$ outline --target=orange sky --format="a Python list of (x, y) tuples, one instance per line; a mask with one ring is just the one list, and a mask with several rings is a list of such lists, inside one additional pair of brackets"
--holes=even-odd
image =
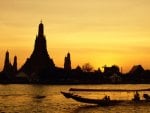
[(123, 68), (123, 71), (126, 72), (134, 65), (138, 64), (142, 64), (145, 69), (150, 69), (150, 14), (149, 16), (150, 8), (150, 0), (41, 0), (0, 0), (0, 54), (0, 69), (1, 71), (3, 66), (4, 60), (4, 56), (7, 49), (10, 53), (10, 58), (12, 62), (13, 56), (16, 55), (18, 56), (18, 63), (19, 67), (24, 63), (27, 57), (29, 57), (32, 52), (34, 46), (34, 42), (37, 32), (40, 21), (42, 18), (45, 28), (45, 33), (47, 41), (48, 51), (51, 58), (53, 58), (56, 65), (61, 67), (63, 66), (64, 58), (68, 51), (71, 53), (71, 58), (73, 67), (75, 67), (79, 64), (81, 65), (89, 61), (96, 69), (105, 65), (105, 64), (109, 66), (114, 64), (118, 65)]

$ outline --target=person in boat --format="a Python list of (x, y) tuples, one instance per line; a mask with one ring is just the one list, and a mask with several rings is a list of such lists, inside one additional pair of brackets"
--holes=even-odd
[(106, 96), (108, 95), (104, 96), (103, 100), (108, 101), (110, 101), (110, 96)]
[(105, 95), (103, 99), (103, 100), (107, 100), (107, 95)]
[(136, 90), (136, 93), (134, 95), (133, 101), (140, 101), (140, 96), (138, 92)]
[(147, 94), (143, 94), (144, 99), (147, 101), (149, 101), (150, 100), (150, 96)]

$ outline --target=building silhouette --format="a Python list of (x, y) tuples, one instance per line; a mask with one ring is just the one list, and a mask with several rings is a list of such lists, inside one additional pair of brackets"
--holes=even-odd
[(140, 74), (144, 72), (144, 68), (140, 65), (134, 65), (129, 72), (131, 75), (135, 75)]
[(2, 73), (1, 77), (0, 77), (3, 82), (10, 82), (13, 78), (14, 80), (15, 75), (17, 72), (17, 58), (15, 55), (14, 60), (13, 66), (11, 63), (9, 57), (9, 53), (10, 52), (6, 51), (4, 65), (2, 72)]
[(51, 71), (55, 69), (55, 65), (53, 61), (53, 59), (51, 59), (47, 51), (46, 39), (44, 35), (44, 26), (42, 22), (39, 25), (38, 31), (38, 35), (36, 37), (35, 42), (34, 49), (30, 57), (30, 59), (29, 57), (21, 68), (20, 71), (24, 72), (25, 73), (31, 77), (31, 78), (36, 79), (38, 80), (39, 78), (40, 73), (45, 72), (43, 71), (51, 70)]
[(14, 56), (14, 61), (12, 66), (15, 74), (17, 71), (17, 56)]
[(69, 52), (67, 54), (64, 59), (64, 67), (56, 67), (53, 61), (53, 60), (48, 53), (47, 49), (46, 38), (44, 34), (44, 26), (42, 22), (41, 21), (38, 28), (38, 32), (36, 37), (33, 51), (31, 55), (22, 66), (19, 70), (18, 72), (17, 67), (17, 56), (14, 56), (14, 60), (12, 65), (9, 58), (9, 53), (10, 52), (6, 51), (4, 65), (2, 72), (0, 72), (0, 83), (31, 83), (58, 84), (106, 84), (111, 83), (115, 84), (122, 83), (150, 83), (150, 70), (144, 70), (144, 68), (140, 65), (134, 65), (130, 72), (123, 74), (122, 72), (117, 65), (113, 65), (110, 67), (104, 66), (104, 72), (101, 72), (100, 68), (96, 70), (94, 70), (92, 66), (88, 63), (82, 66), (82, 69), (79, 65), (74, 69), (72, 69), (71, 64), (71, 56)]
[(70, 71), (71, 69), (71, 61), (70, 54), (69, 51), (67, 55), (64, 59), (64, 68), (66, 71)]
[(12, 66), (9, 59), (9, 52), (7, 50), (6, 52), (4, 64), (3, 72), (9, 72), (11, 70)]

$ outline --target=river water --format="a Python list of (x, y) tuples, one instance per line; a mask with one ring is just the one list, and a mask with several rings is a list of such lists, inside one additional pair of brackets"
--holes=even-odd
[[(61, 96), (60, 91), (68, 91), (69, 88), (89, 88), (116, 89), (141, 89), (150, 88), (150, 85), (143, 85), (145, 84), (137, 85), (34, 85), (13, 84), (9, 85), (0, 85), (0, 113), (150, 113), (150, 103), (142, 104), (129, 104), (131, 103), (117, 105), (113, 106), (102, 107), (100, 106), (83, 103), (77, 102), (71, 99), (66, 99), (62, 94)], [(106, 95), (110, 95), (111, 99), (131, 100), (133, 96), (133, 92), (124, 92), (120, 93), (110, 92), (101, 92), (103, 93), (97, 92), (75, 92), (75, 93), (84, 97), (95, 98), (99, 98), (99, 99)], [(43, 98), (35, 98), (38, 96), (46, 96)], [(141, 92), (140, 95), (144, 93), (150, 93), (148, 92)]]

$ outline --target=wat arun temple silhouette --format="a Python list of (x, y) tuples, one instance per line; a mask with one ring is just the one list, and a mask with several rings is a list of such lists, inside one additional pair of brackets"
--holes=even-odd
[(9, 59), (9, 53), (7, 50), (5, 57), (3, 70), (0, 73), (0, 83), (5, 83), (3, 84), (12, 83), (24, 83), (55, 84), (94, 84), (119, 83), (150, 83), (150, 70), (144, 70), (144, 68), (140, 65), (135, 65), (128, 73), (124, 74), (122, 73), (117, 65), (113, 65), (110, 67), (104, 66), (104, 72), (102, 72), (99, 67), (97, 70), (91, 70), (91, 66), (87, 63), (81, 67), (78, 65), (76, 68), (72, 69), (71, 62), (71, 56), (69, 52), (67, 54), (64, 58), (64, 67), (57, 67), (48, 53), (47, 49), (46, 38), (44, 34), (44, 26), (42, 22), (39, 25), (38, 29), (38, 33), (36, 37), (33, 51), (31, 55), (25, 62), (18, 71), (17, 66), (17, 56), (14, 56), (14, 61), (12, 65)]
[(47, 48), (46, 39), (44, 35), (44, 26), (42, 22), (39, 24), (38, 35), (36, 37), (34, 48), (34, 49), (30, 57), (30, 58), (27, 59), (25, 63), (21, 68), (21, 70), (30, 75), (33, 74), (38, 74), (41, 70), (50, 69), (54, 69), (55, 67), (55, 63), (54, 65), (53, 59), (51, 59), (47, 51)]
[[(19, 72), (23, 72), (23, 73), (27, 74), (28, 78), (31, 81), (39, 82), (40, 81), (50, 80), (54, 79), (56, 74), (58, 74), (58, 71), (59, 73), (61, 69), (57, 67), (55, 67), (55, 65), (53, 61), (53, 60), (48, 53), (47, 49), (46, 38), (44, 34), (44, 26), (42, 22), (42, 20), (40, 24), (39, 23), (38, 33), (36, 37), (35, 42), (34, 49), (31, 55), (26, 61), (20, 69)], [(71, 63), (67, 64), (70, 65), (71, 65)]]

